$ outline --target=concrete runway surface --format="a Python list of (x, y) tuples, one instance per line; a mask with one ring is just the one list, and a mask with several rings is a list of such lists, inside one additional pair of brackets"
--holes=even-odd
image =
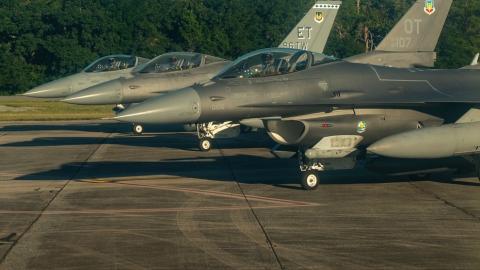
[(363, 172), (340, 172), (328, 175), (327, 182), (315, 191), (307, 192), (299, 188), (296, 160), (276, 160), (268, 150), (272, 143), (263, 134), (247, 134), (235, 139), (218, 141), (215, 150), (208, 153), (197, 151), (196, 137), (192, 134), (173, 130), (152, 132), (138, 137), (128, 134), (130, 126), (111, 122), (40, 122), (4, 123), (0, 124), (0, 269), (301, 269), (480, 269), (480, 184), (477, 179), (466, 179), (417, 181), (388, 177), (381, 177)]

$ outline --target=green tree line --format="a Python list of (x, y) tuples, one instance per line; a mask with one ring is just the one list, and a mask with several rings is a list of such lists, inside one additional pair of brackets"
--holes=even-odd
[[(151, 58), (169, 51), (196, 51), (230, 59), (256, 49), (277, 46), (315, 1), (311, 0), (33, 0), (1, 0), (0, 5), (0, 92), (10, 94), (20, 93), (38, 84), (77, 72), (100, 56), (122, 53)], [(365, 34), (366, 26), (373, 46), (379, 43), (389, 30), (415, 0), (344, 0), (326, 48), (326, 54), (342, 57), (364, 52), (366, 47)], [(437, 63), (439, 67), (457, 68), (468, 64), (480, 47), (480, 0), (455, 0), (437, 49), (439, 56)]]

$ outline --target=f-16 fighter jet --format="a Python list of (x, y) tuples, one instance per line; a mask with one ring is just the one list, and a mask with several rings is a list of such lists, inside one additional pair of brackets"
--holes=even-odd
[[(477, 156), (480, 152), (480, 136), (473, 136), (480, 132), (480, 90), (480, 69), (434, 70), (390, 67), (337, 60), (302, 50), (280, 49), (266, 49), (241, 57), (211, 81), (202, 85), (184, 89), (153, 99), (118, 114), (117, 119), (123, 121), (164, 124), (181, 123), (202, 123), (214, 121), (240, 121), (253, 118), (261, 118), (264, 126), (272, 139), (282, 145), (296, 146), (302, 174), (301, 184), (306, 189), (315, 189), (320, 182), (320, 172), (328, 170), (352, 169), (360, 159), (368, 158), (371, 153), (392, 157), (425, 158), (434, 158), (460, 155), (468, 157), (478, 168), (480, 162)], [(435, 13), (449, 8), (451, 1), (437, 1)], [(433, 14), (422, 9), (426, 16), (420, 21), (419, 32), (432, 26), (421, 23)], [(267, 65), (272, 62), (279, 63), (278, 68), (272, 71)]]
[[(204, 54), (187, 52), (174, 52), (161, 55), (152, 60), (141, 69), (131, 78), (121, 78), (100, 84), (67, 97), (63, 101), (74, 104), (89, 105), (97, 105), (118, 104), (115, 111), (122, 111), (128, 104), (141, 102), (151, 97), (163, 94), (209, 80), (219, 73), (230, 61)], [(296, 48), (319, 52), (323, 51), (341, 3), (340, 1), (321, 1), (316, 3), (279, 46), (281, 47)], [(134, 133), (141, 134), (144, 128), (140, 125), (134, 124), (133, 129)]]
[(98, 59), (86, 67), (85, 69), (78, 73), (38, 86), (23, 94), (25, 96), (39, 98), (63, 98), (74, 93), (100, 83), (108, 81), (121, 77), (129, 77), (133, 76), (133, 70), (150, 60), (148, 59), (130, 55), (110, 55)]
[[(214, 112), (228, 112), (223, 115), (227, 121), (223, 122), (216, 119), (198, 125), (199, 148), (205, 151), (210, 149), (212, 139), (223, 133), (235, 135), (239, 133), (239, 121), (233, 121), (243, 119), (240, 123), (255, 127), (263, 127), (263, 121), (259, 119), (248, 119), (256, 116), (247, 112), (262, 111), (266, 113), (264, 117), (270, 116), (277, 117), (285, 115), (268, 114), (269, 108), (233, 107), (225, 108), (232, 99), (236, 101), (247, 100), (250, 93), (243, 93), (229, 94), (231, 89), (240, 87), (251, 88), (258, 94), (262, 95), (266, 92), (259, 88), (271, 82), (276, 82), (279, 87), (275, 93), (271, 93), (272, 98), (291, 97), (303, 95), (301, 86), (304, 82), (293, 88), (286, 87), (286, 83), (280, 80), (288, 80), (282, 76), (312, 68), (326, 62), (331, 62), (336, 59), (323, 55), (301, 50), (266, 49), (251, 53), (239, 58), (211, 81), (192, 88), (202, 92), (206, 89), (221, 89), (228, 92), (208, 97), (204, 97), (212, 102), (211, 107), (205, 109)], [(420, 66), (433, 67), (436, 55), (434, 51), (453, 0), (437, 0), (435, 13), (426, 14), (423, 0), (418, 0), (390, 32), (374, 52), (350, 57), (343, 60), (348, 62), (380, 65), (394, 67), (409, 67)], [(140, 106), (119, 115), (118, 119), (127, 121), (135, 119), (143, 123), (163, 123), (156, 116), (164, 112), (160, 105), (161, 99), (153, 99)], [(304, 113), (305, 107), (300, 110), (284, 111), (289, 115), (296, 115)], [(239, 114), (246, 116), (238, 118)], [(236, 129), (236, 133), (231, 131)]]

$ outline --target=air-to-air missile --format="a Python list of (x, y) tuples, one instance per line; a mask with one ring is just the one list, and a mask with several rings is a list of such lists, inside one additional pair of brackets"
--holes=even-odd
[[(68, 103), (84, 105), (118, 105), (114, 110), (118, 112), (126, 108), (129, 104), (141, 102), (151, 97), (163, 94), (210, 80), (231, 62), (220, 58), (198, 53), (180, 52), (174, 52), (161, 55), (150, 61), (131, 78), (121, 78), (100, 84), (66, 97), (63, 101)], [(288, 35), (285, 40), (280, 43), (279, 47), (296, 48), (321, 52), (324, 48), (342, 1), (319, 1), (309, 10), (305, 16)], [(134, 134), (141, 134), (144, 130), (141, 124), (133, 124), (133, 130)]]
[[(432, 67), (436, 58), (435, 48), (453, 0), (437, 0), (436, 13), (428, 15), (424, 11), (423, 6), (424, 2), (418, 0), (395, 26), (381, 43), (375, 51), (347, 58), (344, 60), (353, 63), (360, 63), (399, 67), (412, 67), (419, 66)], [(271, 94), (278, 97), (295, 95), (300, 96), (303, 90), (300, 85), (292, 89), (288, 89), (283, 85), (287, 82), (283, 82), (276, 76), (303, 70), (328, 62), (336, 61), (332, 57), (300, 50), (264, 49), (242, 56), (209, 82), (193, 87), (200, 91), (204, 89), (219, 88), (226, 90), (242, 85), (247, 79), (264, 83), (275, 82), (278, 86), (277, 94)], [(235, 115), (225, 114), (225, 122), (218, 120), (198, 125), (198, 133), (200, 149), (209, 150), (211, 146), (211, 140), (231, 127), (239, 127), (238, 122), (230, 121), (237, 118), (228, 118)], [(141, 121), (145, 123), (156, 123), (155, 111), (165, 112), (165, 108), (155, 106), (155, 100), (150, 100), (142, 107), (148, 107), (152, 110), (147, 114), (143, 112)], [(263, 127), (263, 120), (250, 118), (254, 115), (246, 115), (248, 119), (242, 119), (240, 123), (248, 126)], [(236, 114), (255, 110), (247, 107), (236, 108)], [(291, 115), (305, 112), (309, 108), (302, 108), (296, 112), (290, 111)], [(221, 112), (222, 108), (212, 104), (212, 110)], [(209, 97), (217, 103), (224, 97)], [(255, 89), (251, 96), (264, 92)], [(236, 99), (244, 99), (241, 95)], [(177, 104), (168, 104), (172, 107)], [(321, 83), (320, 87), (326, 86)]]
[[(469, 69), (442, 70), (411, 68), (399, 68), (348, 62), (301, 50), (283, 49), (264, 49), (246, 55), (234, 61), (231, 65), (209, 82), (180, 90), (147, 101), (122, 112), (115, 118), (121, 121), (163, 124), (184, 123), (203, 123), (215, 121), (240, 121), (259, 117), (271, 138), (280, 144), (297, 146), (300, 163), (300, 169), (303, 173), (302, 186), (306, 189), (316, 188), (320, 182), (319, 171), (353, 168), (359, 159), (368, 155), (367, 148), (384, 138), (418, 129), (424, 129), (426, 133), (440, 133), (459, 126), (443, 126), (448, 124), (480, 121), (480, 117), (467, 111), (480, 104), (480, 70)], [(424, 23), (432, 14), (421, 8), (424, 15), (417, 30), (425, 39), (431, 30), (432, 25)], [(437, 14), (447, 14), (452, 0), (437, 0), (435, 4)], [(443, 143), (457, 143), (455, 139)], [(414, 7), (418, 8), (421, 1), (417, 1)], [(415, 135), (407, 138), (419, 137)], [(440, 137), (448, 139), (453, 137)]]
[(135, 69), (140, 66), (146, 63), (149, 59), (139, 57), (130, 55), (109, 55), (96, 60), (80, 72), (36, 87), (23, 94), (25, 96), (39, 98), (63, 98), (67, 96), (100, 83), (122, 77), (132, 77)]

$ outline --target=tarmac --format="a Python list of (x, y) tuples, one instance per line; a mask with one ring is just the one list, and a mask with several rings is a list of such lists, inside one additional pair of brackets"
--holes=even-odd
[(480, 184), (476, 178), (446, 180), (441, 177), (420, 181), (376, 175), (361, 171), (337, 172), (326, 175), (324, 184), (314, 191), (305, 191), (300, 188), (296, 160), (278, 160), (269, 152), (272, 142), (263, 134), (250, 133), (235, 139), (219, 140), (211, 152), (198, 152), (196, 135), (178, 129), (160, 130), (146, 127), (147, 134), (140, 136), (129, 135), (130, 126), (111, 122), (90, 122), (38, 122), (0, 123), (0, 269), (279, 269), (480, 269)]

